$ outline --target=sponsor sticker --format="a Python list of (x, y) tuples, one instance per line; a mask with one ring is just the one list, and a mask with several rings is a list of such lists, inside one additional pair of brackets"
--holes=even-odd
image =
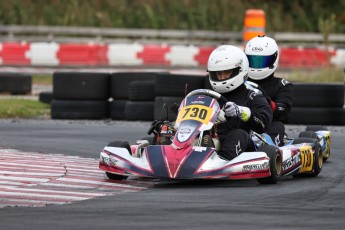
[(242, 169), (242, 171), (254, 171), (268, 169), (269, 167), (269, 166), (268, 162), (264, 162), (263, 164), (258, 164), (244, 165)]

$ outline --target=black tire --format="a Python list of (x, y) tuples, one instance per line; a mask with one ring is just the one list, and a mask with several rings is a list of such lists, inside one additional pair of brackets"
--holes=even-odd
[(258, 149), (258, 151), (263, 152), (265, 152), (270, 159), (269, 165), (270, 169), (271, 175), (270, 177), (262, 178), (258, 178), (257, 181), (261, 184), (273, 184), (277, 183), (281, 175), (282, 171), (282, 156), (280, 151), (278, 147), (270, 145), (261, 145)]
[(155, 97), (155, 81), (153, 80), (141, 80), (139, 81), (133, 81), (129, 83), (128, 90), (128, 94), (129, 100), (134, 101), (154, 101)]
[(40, 92), (39, 95), (39, 101), (43, 103), (50, 104), (51, 102), (53, 97), (53, 93), (51, 92)]
[(325, 126), (317, 125), (309, 125), (306, 127), (306, 131), (315, 131), (313, 132), (322, 130), (324, 131), (328, 131), (328, 130)]
[(54, 72), (53, 77), (53, 99), (78, 100), (106, 100), (110, 97), (109, 88), (110, 77), (108, 73), (77, 72)]
[(309, 138), (313, 138), (313, 139), (317, 140), (318, 138), (317, 134), (313, 131), (303, 131), (299, 134), (299, 138), (305, 137)]
[(329, 108), (333, 107), (334, 108), (339, 107), (337, 108), (343, 107), (344, 103), (344, 84), (321, 84), (299, 83), (294, 83), (293, 102), (293, 106), (298, 107), (325, 107)]
[[(314, 132), (322, 130), (320, 131), (329, 131), (325, 126), (315, 125), (308, 125), (306, 128), (307, 131), (314, 131)], [(328, 156), (326, 156), (322, 159), (324, 159), (324, 162), (328, 160), (330, 156), (331, 153), (329, 152)]]
[(178, 108), (184, 98), (182, 97), (157, 97), (155, 98), (154, 107), (154, 120), (162, 120), (175, 121), (177, 117), (177, 115), (173, 108), (176, 104)]
[(293, 144), (308, 143), (313, 143), (314, 145), (314, 152), (313, 171), (310, 173), (305, 173), (295, 175), (297, 176), (301, 176), (301, 175), (305, 176), (316, 177), (321, 172), (323, 165), (324, 160), (323, 159), (322, 150), (320, 145), (318, 141), (313, 138), (303, 137), (295, 139), (294, 138)]
[(125, 120), (125, 108), (128, 101), (128, 100), (117, 99), (112, 101), (111, 101), (109, 105), (110, 109), (109, 110), (110, 114), (110, 118), (114, 120)]
[[(113, 141), (107, 144), (109, 145), (106, 146), (113, 147), (119, 147), (126, 148), (129, 152), (131, 155), (131, 151), (129, 143), (125, 141)], [(109, 179), (118, 180), (125, 180), (129, 177), (127, 176), (115, 174), (109, 172), (105, 172), (107, 176)]]
[(190, 92), (196, 89), (204, 88), (204, 82), (205, 76), (203, 75), (188, 75), (176, 74), (172, 74), (166, 73), (168, 74), (159, 74), (157, 77), (155, 91), (155, 95), (157, 96), (174, 97), (184, 97)]
[(0, 73), (0, 93), (9, 93), (13, 95), (23, 95), (30, 94), (32, 89), (32, 77), (31, 75), (15, 73)]
[(111, 173), (107, 172), (105, 172), (106, 176), (110, 179), (115, 180), (125, 180), (129, 177), (127, 176), (125, 176)]
[(129, 101), (126, 103), (125, 110), (125, 119), (128, 120), (148, 121), (152, 121), (154, 117), (153, 118), (154, 108), (154, 102), (148, 101), (143, 102), (143, 101), (137, 102), (139, 101)]
[(51, 118), (54, 119), (103, 119), (108, 118), (108, 101), (92, 101), (86, 100), (88, 101), (80, 100), (57, 100), (53, 99), (51, 103)]
[(288, 124), (320, 125), (320, 124), (325, 125), (345, 125), (345, 109), (343, 108), (319, 108), (297, 107), (292, 107), (291, 111), (288, 117)]
[(158, 72), (120, 72), (116, 73), (112, 73), (110, 77), (110, 96), (114, 99), (129, 99), (129, 94), (128, 89), (130, 82), (140, 80), (156, 80)]

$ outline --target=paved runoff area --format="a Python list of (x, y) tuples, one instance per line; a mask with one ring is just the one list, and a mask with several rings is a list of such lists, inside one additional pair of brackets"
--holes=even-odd
[(120, 194), (130, 192), (137, 192), (149, 187), (149, 183), (132, 181), (119, 181), (107, 179), (106, 174), (98, 169), (98, 160), (89, 158), (84, 158), (76, 156), (68, 156), (57, 154), (45, 154), (33, 152), (23, 152), (12, 149), (0, 149), (0, 208), (11, 206), (23, 206), (38, 207), (50, 205), (60, 205), (94, 198), (104, 196)]

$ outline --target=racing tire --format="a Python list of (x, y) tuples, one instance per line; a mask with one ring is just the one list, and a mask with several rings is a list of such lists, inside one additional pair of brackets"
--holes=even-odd
[(263, 178), (258, 178), (257, 181), (261, 184), (276, 184), (278, 181), (281, 175), (282, 171), (282, 156), (280, 151), (278, 147), (270, 145), (261, 145), (258, 149), (258, 151), (263, 152), (265, 152), (270, 159), (269, 163), (270, 173), (271, 171), (271, 176)]
[(161, 97), (184, 97), (190, 92), (196, 89), (200, 89), (204, 87), (204, 83), (205, 75), (197, 75), (177, 74), (165, 73), (161, 73), (157, 75), (155, 91), (155, 95)]
[(322, 153), (322, 149), (318, 141), (315, 139), (314, 138), (302, 137), (303, 138), (298, 138), (293, 141), (293, 144), (308, 143), (314, 143), (314, 155), (313, 168), (312, 172), (305, 173), (294, 175), (294, 177), (305, 176), (310, 177), (314, 177), (318, 176), (322, 169), (324, 160), (323, 157)]
[(49, 92), (40, 92), (39, 95), (39, 101), (43, 103), (50, 104), (53, 98), (53, 96), (52, 92), (48, 91)]
[[(330, 130), (325, 127), (326, 126), (317, 125), (309, 125), (306, 127), (306, 131), (315, 131), (313, 132), (320, 131), (328, 131)], [(330, 150), (327, 157), (326, 156), (323, 158), (325, 163), (326, 160), (327, 161), (331, 153), (330, 154)]]
[[(112, 147), (119, 147), (126, 148), (129, 152), (131, 155), (131, 149), (129, 143), (125, 141), (113, 141), (109, 143), (108, 142), (107, 146)], [(114, 174), (109, 172), (105, 172), (108, 178), (114, 180), (125, 180), (129, 177), (124, 175)]]
[(324, 131), (328, 131), (328, 130), (325, 126), (317, 125), (309, 125), (306, 127), (306, 131), (318, 131), (322, 130)]
[(107, 100), (110, 95), (109, 88), (110, 76), (108, 73), (86, 72), (53, 72), (53, 98), (63, 100)]
[(118, 72), (116, 73), (112, 73), (110, 76), (110, 96), (114, 99), (124, 99), (128, 100), (129, 98), (129, 84), (133, 81), (151, 80), (155, 81), (159, 72)]
[(313, 131), (303, 131), (299, 134), (299, 138), (305, 137), (310, 138), (314, 138), (312, 139), (318, 140), (318, 138), (317, 134)]
[(175, 121), (177, 117), (177, 114), (173, 107), (179, 107), (184, 98), (182, 97), (165, 97), (157, 96), (155, 97), (154, 106), (154, 120), (160, 120)]
[(108, 102), (99, 100), (59, 100), (53, 99), (51, 102), (51, 119), (88, 119), (92, 120), (99, 119), (104, 119), (109, 117), (108, 112)]
[(140, 80), (136, 81), (133, 81), (129, 83), (128, 90), (128, 97), (130, 101), (154, 101), (155, 97), (155, 81), (153, 80)]

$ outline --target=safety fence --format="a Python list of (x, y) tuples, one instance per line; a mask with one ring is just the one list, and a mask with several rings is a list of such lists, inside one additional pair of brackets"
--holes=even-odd
[[(176, 120), (176, 114), (170, 109), (175, 105), (179, 105), (187, 93), (195, 89), (206, 88), (210, 88), (210, 84), (206, 75), (193, 75), (175, 74), (167, 72), (131, 72), (103, 73), (55, 72), (53, 76), (53, 89), (51, 103), (51, 115), (52, 119), (98, 119), (131, 120), (148, 121), (157, 120)], [(318, 84), (294, 83), (294, 104), (288, 120), (289, 124), (345, 125), (344, 92), (344, 84)]]
[[(155, 44), (141, 44), (137, 43), (127, 44), (104, 44), (62, 43), (48, 43), (4, 42), (0, 44), (0, 66), (27, 66), (50, 67), (119, 67), (123, 66), (150, 67), (172, 67), (205, 68), (209, 55), (216, 47), (216, 45), (211, 46), (179, 45)], [(326, 52), (323, 48), (317, 47), (289, 47), (280, 47), (280, 68), (297, 68), (309, 69), (325, 67), (331, 64), (343, 68), (345, 61), (345, 49), (341, 48), (335, 49), (330, 49)]]

